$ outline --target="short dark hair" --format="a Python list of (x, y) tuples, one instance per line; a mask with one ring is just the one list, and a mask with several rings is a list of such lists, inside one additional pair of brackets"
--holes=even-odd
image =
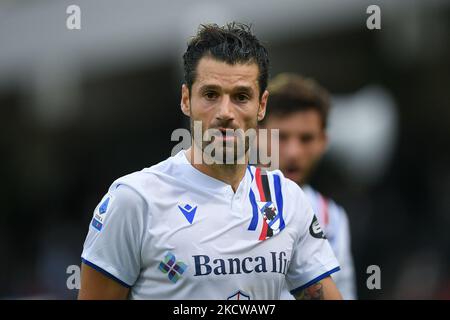
[(216, 24), (204, 24), (200, 25), (197, 35), (190, 40), (186, 51), (183, 56), (184, 64), (184, 74), (185, 80), (190, 92), (196, 77), (196, 69), (199, 62), (202, 57), (209, 55), (214, 58), (232, 65), (238, 63), (257, 63), (259, 71), (258, 81), (260, 92), (260, 97), (266, 89), (269, 76), (269, 60), (267, 50), (251, 32), (251, 26), (240, 23), (232, 22), (220, 27)]
[(260, 125), (264, 125), (265, 121), (272, 115), (281, 116), (285, 116), (298, 111), (314, 110), (319, 113), (322, 123), (322, 127), (326, 128), (328, 120), (328, 116), (330, 107), (330, 100), (328, 91), (311, 78), (306, 78), (300, 75), (292, 73), (281, 73), (271, 80), (268, 87), (269, 95), (268, 105), (266, 111), (266, 116)]

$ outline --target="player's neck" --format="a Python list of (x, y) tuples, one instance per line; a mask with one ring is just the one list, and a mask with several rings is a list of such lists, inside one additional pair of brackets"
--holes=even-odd
[(196, 161), (194, 161), (194, 152), (202, 152), (199, 149), (190, 147), (186, 152), (186, 156), (192, 166), (201, 172), (211, 177), (229, 184), (232, 188), (235, 193), (239, 185), (245, 175), (247, 164), (207, 164), (202, 161), (199, 163)]

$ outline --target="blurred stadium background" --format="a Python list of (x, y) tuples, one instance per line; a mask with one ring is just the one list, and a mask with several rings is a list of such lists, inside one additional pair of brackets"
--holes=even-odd
[[(171, 131), (187, 124), (179, 109), (180, 88), (182, 81), (181, 57), (189, 36), (195, 33), (200, 22), (222, 24), (233, 20), (253, 24), (256, 35), (266, 43), (271, 55), (272, 75), (285, 71), (297, 72), (315, 78), (332, 92), (334, 105), (330, 123), (331, 145), (313, 180), (313, 185), (345, 207), (350, 218), (359, 299), (450, 299), (450, 1), (289, 0), (285, 1), (233, 0), (222, 2), (182, 0), (160, 1), (77, 0), (67, 1), (36, 1), (0, 0), (0, 6), (0, 258), (0, 298), (40, 298), (73, 299), (78, 292), (66, 288), (68, 265), (79, 265), (81, 250), (94, 207), (115, 178), (151, 165), (168, 157), (175, 142), (170, 141)], [(66, 9), (71, 3), (81, 7), (81, 30), (68, 30)], [(373, 3), (381, 8), (381, 30), (368, 30), (366, 8)], [(381, 290), (368, 290), (366, 268), (373, 263), (381, 268)]]

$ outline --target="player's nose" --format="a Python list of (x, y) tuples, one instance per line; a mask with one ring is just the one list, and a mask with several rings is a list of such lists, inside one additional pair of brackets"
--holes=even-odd
[(230, 97), (227, 95), (225, 95), (218, 106), (217, 114), (216, 115), (217, 120), (224, 121), (229, 121), (234, 120), (233, 106)]
[(291, 158), (289, 159), (294, 159), (302, 156), (303, 152), (303, 148), (301, 144), (297, 141), (294, 139), (289, 139), (287, 142), (285, 150), (286, 157)]

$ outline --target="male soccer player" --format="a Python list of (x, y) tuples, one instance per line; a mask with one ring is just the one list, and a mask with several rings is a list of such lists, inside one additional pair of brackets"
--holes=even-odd
[[(266, 115), (260, 126), (267, 129), (279, 129), (279, 154), (280, 168), (286, 177), (299, 184), (307, 196), (339, 262), (341, 271), (332, 276), (344, 299), (356, 299), (353, 261), (351, 251), (349, 225), (346, 213), (343, 208), (308, 185), (308, 180), (314, 168), (324, 153), (327, 145), (327, 139), (326, 128), (330, 106), (328, 92), (315, 81), (293, 73), (282, 73), (272, 79), (269, 84), (270, 97)], [(293, 297), (286, 291), (282, 294), (282, 298)]]
[[(269, 61), (267, 51), (245, 25), (232, 23), (223, 27), (204, 25), (190, 42), (184, 55), (185, 81), (181, 90), (181, 109), (191, 120), (191, 127), (195, 121), (201, 121), (203, 132), (214, 129), (217, 133), (212, 141), (194, 140), (189, 150), (183, 150), (159, 164), (117, 179), (95, 209), (83, 250), (80, 299), (278, 299), (285, 284), (298, 299), (342, 299), (330, 275), (340, 268), (330, 246), (316, 222), (312, 209), (298, 185), (284, 177), (280, 171), (267, 172), (247, 164), (248, 153), (235, 155), (232, 164), (210, 163), (211, 157), (205, 150), (213, 145), (218, 154), (231, 155), (243, 137), (233, 133), (237, 130), (256, 129), (258, 121), (264, 118), (268, 95), (267, 86)], [(239, 164), (240, 156), (245, 156), (244, 164)], [(209, 161), (196, 161), (200, 155)]]

